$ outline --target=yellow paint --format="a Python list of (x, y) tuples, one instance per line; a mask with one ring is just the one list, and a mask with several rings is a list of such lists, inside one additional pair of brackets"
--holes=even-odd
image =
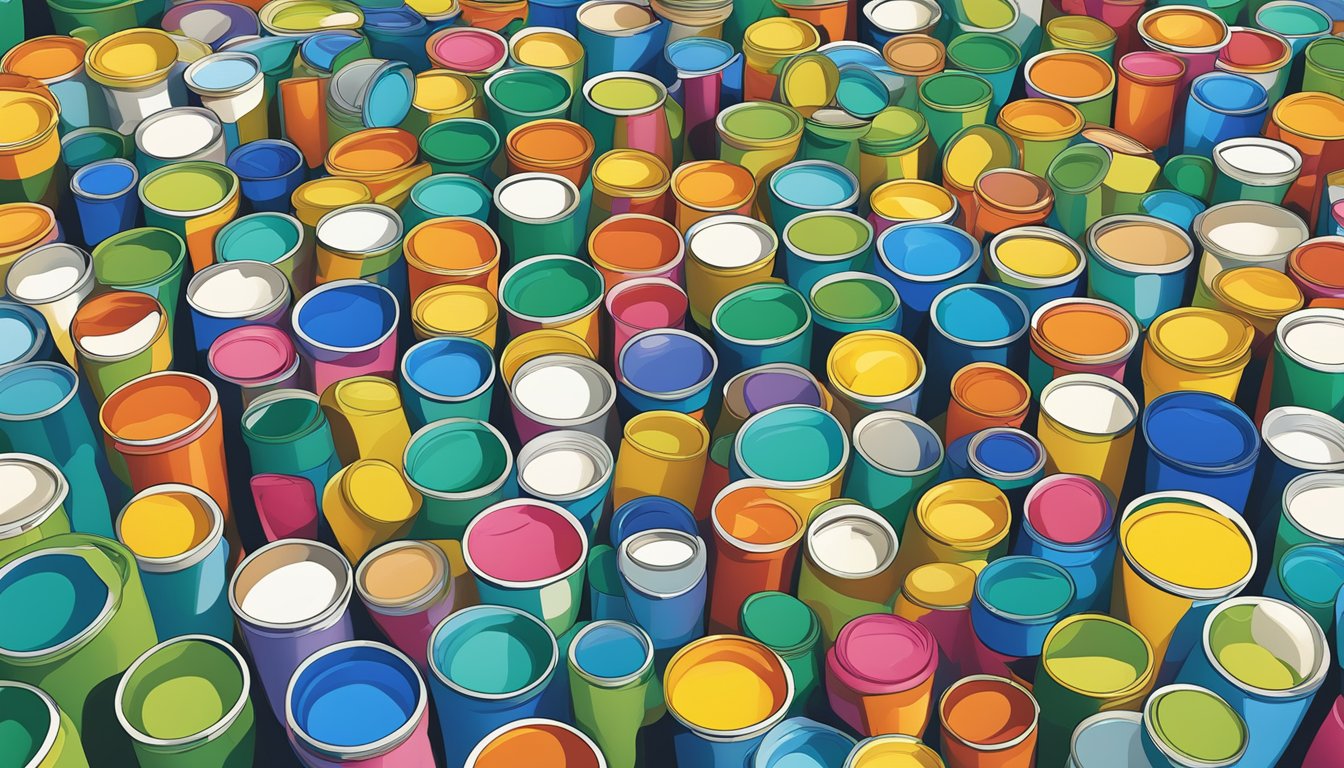
[(827, 368), (832, 383), (840, 388), (864, 397), (890, 396), (905, 391), (917, 381), (923, 370), (923, 362), (913, 345), (897, 334), (877, 330), (846, 335), (833, 347), (828, 357)]
[(908, 574), (903, 591), (913, 600), (922, 605), (934, 608), (950, 608), (968, 605), (973, 595), (976, 572), (970, 568), (959, 563), (947, 563), (937, 562), (917, 567)]
[(709, 435), (703, 424), (688, 415), (669, 411), (653, 411), (637, 416), (627, 423), (626, 434), (632, 442), (647, 451), (668, 458), (679, 458), (703, 454), (707, 449)]
[(1005, 497), (996, 487), (983, 481), (972, 479), (957, 479), (940, 484), (926, 493), (917, 506), (916, 512), (920, 525), (932, 536), (951, 545), (974, 545), (987, 544), (1002, 537), (1008, 528), (1010, 515)]
[(966, 190), (972, 188), (977, 178), (994, 160), (994, 148), (982, 135), (972, 132), (960, 139), (949, 152), (945, 160), (945, 172), (949, 180)]
[[(1121, 538), (1126, 552), (1141, 568), (1161, 580), (1190, 589), (1221, 589), (1237, 583), (1251, 570), (1252, 547), (1236, 524), (1214, 511), (1184, 501), (1163, 501), (1143, 508), (1126, 518), (1121, 524)], [(1199, 542), (1199, 547), (1192, 547), (1191, 542)]]
[(895, 180), (884, 184), (874, 189), (870, 197), (871, 209), (887, 220), (930, 220), (944, 215), (952, 210), (955, 202), (951, 195), (944, 189), (928, 182), (913, 180)]
[(401, 402), (396, 385), (385, 379), (370, 377), (341, 382), (338, 386), (336, 397), (343, 408), (354, 411), (361, 411), (369, 413), (382, 413), (399, 408)]
[(434, 331), (449, 334), (465, 334), (477, 330), (493, 320), (497, 313), (497, 304), (487, 291), (476, 286), (458, 285), (446, 285), (436, 287), (422, 293), (413, 306), (413, 315), (418, 323)]
[(760, 20), (749, 26), (744, 33), (743, 48), (750, 47), (767, 52), (781, 54), (793, 53), (814, 47), (818, 41), (817, 31), (806, 22), (786, 16), (780, 16)]
[(1018, 274), (1041, 278), (1054, 278), (1070, 274), (1079, 265), (1079, 258), (1076, 252), (1063, 244), (1052, 239), (1028, 236), (1011, 238), (1002, 242), (996, 250), (997, 259), (1007, 269)]
[(392, 465), (379, 461), (369, 461), (353, 464), (346, 473), (346, 493), (352, 505), (364, 515), (376, 521), (386, 523), (399, 523), (412, 519), (419, 507), (419, 502), (412, 494), (401, 473)]
[(627, 77), (615, 77), (595, 84), (589, 91), (589, 98), (592, 103), (606, 109), (628, 111), (648, 109), (658, 105), (662, 100), (663, 94), (652, 84), (643, 80)]
[(981, 0), (981, 2), (975, 2), (967, 3), (963, 6), (970, 26), (990, 30), (997, 30), (1013, 22), (1015, 15), (1015, 10), (1011, 4), (1002, 0)]
[(914, 738), (909, 736), (889, 735), (867, 742), (859, 748), (848, 764), (855, 768), (943, 768), (944, 762), (931, 748)]
[(476, 98), (475, 85), (466, 76), (444, 70), (430, 70), (416, 75), (414, 102), (415, 106), (423, 111), (432, 112), (448, 110), (462, 105)]
[(736, 730), (762, 722), (774, 711), (776, 697), (770, 686), (755, 670), (734, 659), (708, 659), (701, 661), (685, 661), (685, 669), (676, 674), (669, 673), (669, 705), (686, 721), (700, 728), (718, 731)]
[(1243, 267), (1222, 272), (1214, 279), (1214, 290), (1232, 306), (1243, 309), (1254, 314), (1280, 315), (1302, 307), (1304, 295), (1284, 272), (1262, 267)]
[(0, 145), (16, 145), (32, 141), (54, 128), (57, 118), (57, 112), (47, 100), (30, 93), (15, 91), (1, 91), (0, 96), (0, 111), (5, 116), (0, 122)]
[(174, 557), (190, 551), (208, 537), (211, 527), (211, 515), (199, 500), (189, 494), (178, 492), (165, 492), (146, 496), (132, 502), (126, 509), (121, 519), (119, 532), (121, 540), (136, 556), (155, 559)]
[(1184, 308), (1166, 313), (1158, 318), (1150, 328), (1149, 339), (1164, 356), (1189, 365), (1214, 366), (1238, 360), (1248, 352), (1254, 337), (1252, 328), (1244, 319), (1227, 312), (1198, 308)]
[(595, 185), (602, 185), (613, 189), (639, 191), (656, 188), (666, 184), (669, 179), (668, 170), (656, 156), (639, 150), (616, 150), (605, 154), (594, 165), (592, 173)]
[(1214, 19), (1210, 11), (1174, 10), (1154, 14), (1145, 25), (1147, 33), (1160, 42), (1183, 47), (1206, 47), (1216, 45), (1222, 41), (1226, 28)]
[(557, 68), (567, 66), (582, 60), (584, 52), (578, 41), (568, 36), (551, 33), (534, 33), (520, 38), (513, 50), (514, 57), (520, 64), (544, 68)]

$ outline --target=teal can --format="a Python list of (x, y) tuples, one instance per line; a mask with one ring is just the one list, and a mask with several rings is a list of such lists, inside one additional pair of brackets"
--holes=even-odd
[(404, 452), (403, 469), (409, 484), (423, 495), (423, 505), (410, 532), (413, 539), (461, 539), (473, 518), (484, 509), (516, 495), (513, 453), (503, 435), (491, 425), (483, 421), (465, 418), (449, 418), (430, 423), (413, 434)]

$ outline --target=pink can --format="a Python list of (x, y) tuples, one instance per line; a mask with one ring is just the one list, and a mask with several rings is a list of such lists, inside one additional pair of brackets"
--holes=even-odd
[(1301, 768), (1335, 768), (1339, 763), (1340, 754), (1344, 754), (1344, 696), (1338, 696), (1317, 732), (1305, 757)]
[(374, 622), (393, 645), (413, 660), (423, 673), (429, 670), (427, 652), (429, 639), (437, 625), (455, 609), (451, 570), (445, 551), (432, 543), (416, 540), (397, 540), (385, 544), (365, 555), (355, 572), (356, 591)]
[(631, 338), (647, 330), (666, 328), (684, 330), (686, 313), (689, 305), (687, 294), (677, 283), (663, 277), (647, 277), (623, 281), (609, 289), (605, 299), (605, 307), (612, 320), (613, 334), (612, 356), (619, 361), (620, 352)]
[(827, 652), (825, 676), (829, 702), (834, 712), (861, 735), (892, 734), (921, 735), (930, 721), (933, 681), (938, 659), (937, 641), (926, 627), (902, 617), (890, 614), (867, 614), (852, 620), (842, 628), (832, 648)]
[(289, 335), (279, 328), (262, 325), (247, 325), (228, 330), (215, 339), (207, 353), (207, 362), (213, 374), (221, 380), (238, 387), (244, 409), (258, 396), (273, 389), (298, 388), (300, 359)]

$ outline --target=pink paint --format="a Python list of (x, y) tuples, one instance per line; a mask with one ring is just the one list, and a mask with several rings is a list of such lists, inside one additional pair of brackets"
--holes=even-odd
[(828, 671), (837, 675), (850, 687), (863, 692), (884, 693), (905, 690), (915, 686), (933, 672), (937, 659), (936, 640), (924, 626), (892, 614), (870, 614), (850, 621), (841, 631), (828, 655)]
[(250, 485), (259, 520), (268, 542), (291, 538), (298, 538), (314, 540), (318, 539), (318, 514), (316, 496), (311, 482), (302, 477), (278, 474), (258, 474), (251, 478)]
[(1288, 51), (1288, 47), (1281, 39), (1270, 33), (1260, 30), (1248, 28), (1237, 28), (1232, 31), (1228, 44), (1219, 53), (1219, 60), (1227, 64), (1240, 67), (1258, 67), (1273, 64), (1283, 60)]
[(1030, 525), (1042, 538), (1058, 544), (1073, 545), (1090, 541), (1110, 528), (1113, 511), (1105, 492), (1092, 480), (1083, 476), (1059, 474), (1042, 479), (1032, 490), (1025, 501), (1027, 518)]
[(275, 327), (254, 325), (231, 329), (218, 337), (209, 349), (208, 360), (210, 367), (222, 378), (243, 386), (251, 386), (266, 383), (288, 372), (295, 364), (296, 352), (292, 342), (285, 332)]
[(1333, 768), (1338, 765), (1339, 755), (1344, 753), (1344, 695), (1337, 698), (1315, 736), (1302, 764), (1303, 768)]
[(619, 358), (619, 352), (631, 338), (641, 332), (657, 328), (684, 329), (688, 300), (686, 295), (676, 283), (664, 278), (639, 278), (622, 282), (611, 288), (606, 297), (606, 307), (613, 320), (613, 350)]
[(487, 31), (463, 28), (454, 30), (442, 36), (435, 42), (433, 51), (435, 59), (447, 68), (462, 72), (484, 72), (499, 64), (505, 55), (505, 43), (500, 37)]
[(563, 575), (576, 565), (583, 554), (584, 544), (580, 533), (571, 521), (551, 507), (520, 501), (486, 510), (468, 527), (464, 543), (471, 561), (479, 572), (492, 580), (501, 582), (524, 583), (548, 580)]
[(1122, 71), (1144, 78), (1157, 78), (1174, 77), (1180, 75), (1183, 70), (1183, 63), (1180, 57), (1172, 54), (1157, 52), (1136, 52), (1124, 55), (1120, 61), (1120, 67)]

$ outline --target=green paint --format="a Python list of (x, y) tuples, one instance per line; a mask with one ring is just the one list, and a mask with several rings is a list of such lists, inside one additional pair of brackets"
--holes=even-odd
[(177, 163), (166, 166), (154, 172), (144, 179), (141, 186), (141, 195), (147, 203), (162, 210), (182, 214), (191, 214), (213, 208), (228, 199), (237, 189), (237, 178), (223, 166), (205, 162), (199, 163)]
[(731, 136), (740, 140), (765, 142), (781, 140), (801, 129), (801, 121), (798, 113), (789, 107), (771, 102), (746, 102), (746, 105), (729, 111), (722, 118), (724, 131)]
[(734, 435), (723, 435), (713, 441), (709, 451), (709, 460), (721, 467), (728, 467), (731, 459), (733, 440)]
[(1301, 683), (1304, 677), (1294, 668), (1276, 656), (1253, 635), (1252, 626), (1256, 612), (1255, 605), (1245, 604), (1231, 607), (1217, 614), (1210, 632), (1210, 646), (1220, 666), (1236, 679), (1248, 685), (1265, 690), (1288, 690)]
[(511, 311), (533, 318), (551, 319), (565, 316), (581, 310), (599, 300), (603, 292), (603, 282), (600, 274), (593, 267), (570, 259), (531, 259), (517, 266), (504, 287), (502, 301)]
[(993, 578), (979, 580), (979, 588), (982, 599), (989, 605), (1001, 612), (1020, 617), (1029, 618), (1049, 616), (1057, 613), (1065, 608), (1074, 595), (1073, 587), (1066, 575), (1040, 561), (1024, 559), (995, 572)]
[(1344, 40), (1332, 37), (1328, 37), (1312, 42), (1305, 50), (1308, 61), (1324, 70), (1336, 73), (1344, 71)]
[(1172, 188), (1203, 200), (1207, 200), (1215, 178), (1215, 169), (1211, 160), (1206, 157), (1194, 155), (1178, 155), (1169, 159), (1162, 169), (1162, 176)]
[(1021, 58), (1020, 52), (1014, 44), (1006, 38), (994, 34), (973, 32), (960, 35), (950, 41), (947, 47), (947, 58), (956, 68), (975, 73), (998, 73), (1017, 66)]
[(238, 701), (242, 693), (243, 677), (234, 657), (215, 643), (199, 640), (182, 640), (161, 648), (136, 667), (127, 683), (122, 702), (128, 721), (141, 732), (158, 739), (180, 739), (199, 734), (218, 723)]
[(479, 490), (490, 485), (504, 474), (508, 463), (506, 448), (492, 431), (480, 422), (460, 421), (437, 427), (413, 442), (408, 448), (405, 462), (407, 475), (418, 485), (440, 493), (464, 493)]
[(267, 441), (282, 442), (294, 439), (309, 431), (320, 421), (325, 421), (317, 401), (303, 397), (291, 397), (276, 400), (252, 413), (244, 423), (247, 434), (255, 439)]
[(51, 717), (47, 705), (38, 695), (27, 689), (14, 686), (0, 686), (0, 765), (20, 768), (31, 764), (42, 744), (51, 725)]
[(801, 294), (787, 286), (772, 284), (757, 284), (725, 298), (714, 311), (714, 322), (718, 329), (729, 338), (746, 341), (765, 341), (786, 338), (803, 328), (809, 318), (806, 303)]
[(1262, 28), (1282, 35), (1293, 36), (1323, 34), (1330, 30), (1330, 20), (1322, 11), (1310, 6), (1299, 5), (1295, 6), (1279, 6), (1260, 10), (1255, 19)]
[(499, 150), (500, 137), (493, 127), (484, 121), (463, 118), (443, 121), (433, 124), (421, 134), (419, 142), (422, 151), (431, 158), (448, 162), (471, 163), (491, 157)]
[(927, 136), (929, 132), (927, 120), (921, 113), (903, 107), (893, 106), (883, 110), (874, 117), (867, 131), (860, 139), (860, 145), (865, 153), (883, 156), (898, 153), (916, 144)]
[(278, 215), (262, 213), (234, 221), (221, 230), (217, 238), (217, 257), (220, 262), (229, 262), (247, 260), (274, 263), (295, 250), (300, 243), (301, 233), (289, 220)]
[(896, 304), (896, 295), (890, 287), (874, 280), (860, 279), (844, 279), (818, 286), (812, 296), (812, 302), (818, 312), (832, 318), (853, 321), (858, 321), (881, 317), (892, 311)]
[(1047, 174), (1049, 181), (1063, 191), (1078, 194), (1085, 194), (1100, 185), (1109, 171), (1110, 161), (1108, 152), (1101, 146), (1085, 144), (1068, 148), (1059, 154), (1051, 164)]
[(474, 621), (449, 637), (434, 650), (435, 665), (458, 686), (475, 692), (493, 695), (508, 694), (522, 689), (537, 679), (548, 662), (552, 651), (537, 627), (532, 622), (506, 615), (491, 615)]
[(792, 595), (779, 592), (761, 592), (752, 595), (743, 603), (741, 617), (743, 634), (759, 641), (781, 653), (795, 653), (805, 650), (814, 644), (819, 637), (820, 623), (812, 609)]
[(786, 237), (797, 252), (826, 257), (837, 257), (851, 254), (863, 248), (872, 240), (872, 229), (862, 220), (847, 216), (832, 215), (828, 216), (811, 216), (794, 220), (786, 230)]
[(1160, 740), (1184, 756), (1207, 762), (1221, 762), (1231, 759), (1240, 751), (1247, 737), (1245, 724), (1237, 713), (1222, 699), (1210, 693), (1198, 690), (1180, 689), (1163, 693), (1152, 705), (1151, 714), (1155, 731)]
[(664, 92), (654, 85), (641, 79), (625, 77), (615, 77), (597, 82), (589, 91), (588, 98), (592, 103), (605, 109), (623, 111), (635, 111), (649, 109), (660, 104), (664, 98)]
[(932, 76), (925, 80), (920, 87), (920, 93), (924, 101), (939, 108), (960, 111), (970, 109), (988, 102), (992, 94), (992, 89), (984, 79), (972, 74), (956, 72), (944, 72)]
[(167, 278), (182, 267), (187, 249), (181, 238), (174, 233), (161, 228), (145, 227), (120, 232), (106, 239), (95, 248), (92, 255), (93, 267), (97, 283), (118, 288), (151, 284)]
[(1148, 648), (1142, 636), (1131, 627), (1120, 622), (1099, 618), (1073, 621), (1056, 632), (1042, 652), (1042, 664), (1054, 678), (1076, 689), (1089, 692), (1110, 693), (1127, 689), (1142, 677), (1150, 665)]
[(542, 70), (521, 69), (512, 71), (496, 80), (490, 87), (490, 96), (502, 107), (512, 112), (526, 114), (550, 111), (565, 103), (570, 97), (569, 87), (565, 79), (555, 73)]

